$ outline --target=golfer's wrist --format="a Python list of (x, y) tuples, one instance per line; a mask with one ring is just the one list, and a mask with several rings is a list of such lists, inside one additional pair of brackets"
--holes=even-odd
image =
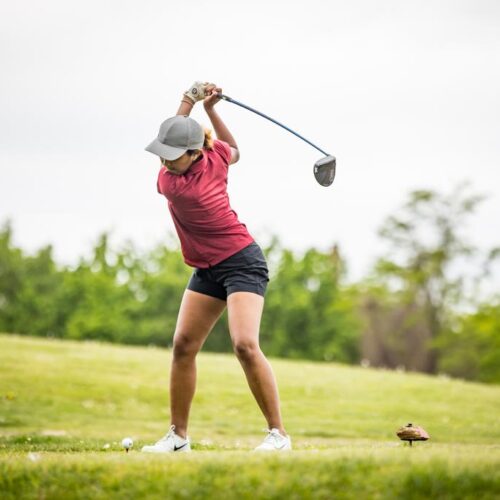
[(191, 105), (189, 106), (194, 107), (194, 103), (195, 104), (192, 100), (185, 96), (183, 96), (181, 100), (181, 103), (185, 103)]
[(204, 108), (208, 115), (209, 114), (216, 114), (215, 107), (214, 105), (205, 105), (204, 103)]

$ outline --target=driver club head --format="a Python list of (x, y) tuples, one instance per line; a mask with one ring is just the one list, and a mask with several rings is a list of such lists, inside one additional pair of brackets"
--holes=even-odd
[(318, 183), (323, 186), (326, 187), (330, 186), (333, 182), (335, 177), (336, 169), (336, 159), (333, 155), (329, 155), (317, 161), (314, 165), (314, 175)]

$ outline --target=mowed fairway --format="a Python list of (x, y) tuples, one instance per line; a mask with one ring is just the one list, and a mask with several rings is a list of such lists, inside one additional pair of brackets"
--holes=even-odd
[[(203, 353), (198, 358), (198, 388), (192, 409), (190, 432), (194, 453), (163, 456), (144, 455), (138, 451), (143, 444), (157, 441), (168, 429), (168, 371), (171, 352), (160, 349), (48, 340), (0, 334), (0, 498), (284, 498), (500, 498), (500, 388), (437, 377), (312, 362), (271, 360), (279, 383), (285, 424), (293, 440), (294, 452), (269, 455), (251, 452), (264, 436), (265, 423), (247, 387), (243, 372), (234, 356)], [(396, 428), (409, 422), (421, 425), (431, 434), (431, 441), (408, 447), (395, 437)], [(127, 435), (135, 440), (134, 449), (126, 455), (118, 442)]]

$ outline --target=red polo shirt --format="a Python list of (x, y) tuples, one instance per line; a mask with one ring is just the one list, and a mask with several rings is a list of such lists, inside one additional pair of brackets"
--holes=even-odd
[(164, 167), (159, 171), (157, 186), (158, 192), (167, 198), (170, 212), (180, 239), (183, 256), (186, 263), (192, 267), (205, 268), (211, 267), (241, 250), (254, 241), (243, 223), (239, 221), (236, 212), (231, 208), (227, 191), (228, 168), (231, 157), (231, 149), (227, 143), (216, 140), (212, 150), (204, 149), (202, 158), (192, 165), (184, 175), (174, 175)]

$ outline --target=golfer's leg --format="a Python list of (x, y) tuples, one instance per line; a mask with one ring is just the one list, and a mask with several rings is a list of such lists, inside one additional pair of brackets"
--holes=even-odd
[(255, 398), (268, 423), (269, 429), (278, 428), (282, 434), (286, 435), (281, 418), (279, 396), (276, 381), (271, 367), (261, 350), (259, 346), (259, 331), (264, 301), (263, 297), (255, 293), (243, 292), (236, 292), (229, 295), (227, 301), (229, 328), (234, 350), (244, 370), (248, 383)]
[(173, 345), (173, 355), (170, 379), (170, 394), (171, 424), (176, 425), (176, 434), (182, 437), (186, 437), (190, 406), (195, 393), (196, 379), (196, 356), (213, 327), (226, 307), (225, 301), (203, 294), (186, 289), (183, 297), (179, 311)]

